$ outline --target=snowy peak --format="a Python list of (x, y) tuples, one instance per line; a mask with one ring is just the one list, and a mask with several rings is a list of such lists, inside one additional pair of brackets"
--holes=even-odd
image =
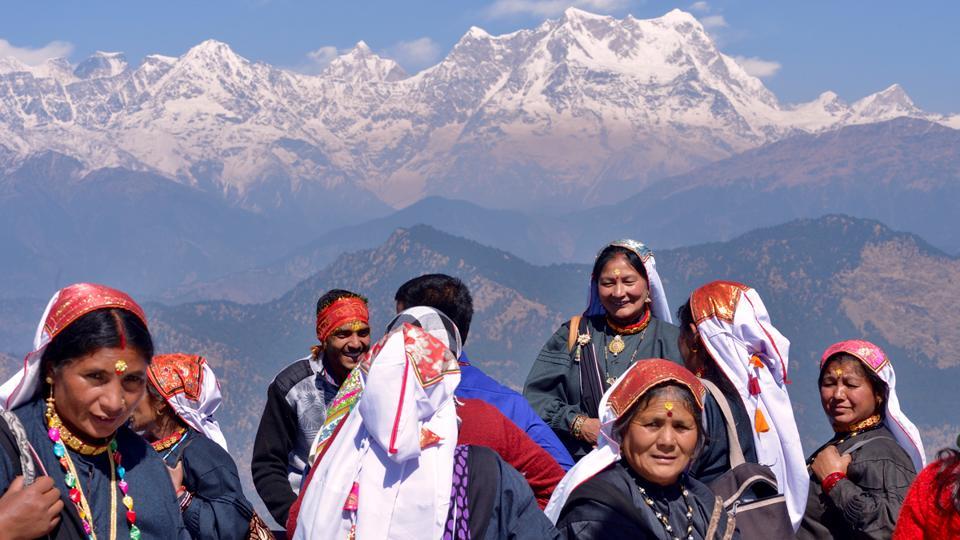
[(858, 114), (863, 117), (875, 119), (890, 119), (900, 116), (913, 115), (921, 112), (915, 105), (903, 88), (898, 84), (894, 84), (884, 90), (866, 97), (854, 103), (852, 109)]
[(406, 78), (408, 74), (394, 61), (380, 56), (373, 52), (364, 41), (360, 41), (348, 52), (335, 58), (322, 73), (321, 76), (353, 83), (396, 81)]
[(115, 77), (127, 70), (128, 65), (124, 54), (119, 52), (104, 52), (98, 51), (87, 59), (79, 63), (73, 71), (74, 75), (82, 79), (89, 79)]

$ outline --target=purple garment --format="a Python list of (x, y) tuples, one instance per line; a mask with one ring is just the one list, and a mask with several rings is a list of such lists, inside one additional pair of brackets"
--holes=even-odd
[(443, 540), (470, 540), (468, 496), (467, 492), (468, 476), (468, 454), (469, 447), (465, 445), (458, 445), (455, 450), (453, 476), (451, 491), (451, 502), (444, 533)]

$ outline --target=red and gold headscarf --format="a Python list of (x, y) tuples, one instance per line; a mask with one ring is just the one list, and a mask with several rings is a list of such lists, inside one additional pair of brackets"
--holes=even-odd
[(0, 405), (9, 410), (27, 401), (33, 394), (39, 382), (39, 365), (44, 351), (52, 339), (83, 316), (96, 310), (112, 308), (125, 310), (133, 314), (147, 326), (146, 317), (141, 307), (126, 293), (106, 286), (88, 283), (77, 283), (57, 291), (49, 301), (36, 331), (34, 339), (34, 350), (25, 356), (23, 368), (0, 387)]
[(653, 388), (661, 384), (671, 382), (688, 389), (692, 393), (698, 408), (702, 410), (706, 389), (696, 376), (682, 366), (666, 359), (646, 359), (635, 362), (604, 394), (599, 407), (601, 427), (596, 447), (579, 461), (567, 474), (556, 487), (544, 512), (553, 523), (557, 522), (561, 510), (576, 487), (621, 459), (620, 448), (621, 443), (620, 436), (614, 428), (616, 423), (643, 396)]
[(345, 325), (352, 325), (355, 331), (369, 325), (369, 313), (366, 300), (357, 296), (346, 296), (337, 299), (321, 310), (317, 317), (316, 334), (322, 344), (333, 331)]
[(222, 401), (221, 393), (215, 374), (203, 357), (198, 355), (179, 353), (157, 355), (146, 371), (151, 385), (156, 388), (177, 415), (192, 428), (202, 433), (226, 450), (227, 444), (218, 422), (213, 418)]

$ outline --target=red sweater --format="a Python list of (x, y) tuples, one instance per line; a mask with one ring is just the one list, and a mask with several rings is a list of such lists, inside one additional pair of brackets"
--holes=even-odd
[(893, 538), (895, 540), (938, 540), (951, 538), (955, 539), (960, 538), (960, 514), (956, 510), (951, 499), (951, 490), (945, 490), (939, 502), (935, 500), (936, 492), (935, 478), (943, 463), (942, 461), (935, 461), (922, 470), (910, 488), (901, 508)]
[(457, 413), (461, 421), (458, 439), (458, 444), (484, 446), (493, 450), (503, 459), (523, 475), (533, 491), (541, 509), (545, 508), (553, 491), (565, 474), (563, 470), (549, 453), (540, 446), (495, 407), (479, 399), (459, 399), (461, 405), (457, 407)]

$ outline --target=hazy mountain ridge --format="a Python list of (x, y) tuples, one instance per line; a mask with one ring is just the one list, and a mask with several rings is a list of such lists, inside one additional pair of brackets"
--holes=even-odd
[(7, 58), (0, 67), (0, 129), (7, 151), (0, 153), (0, 168), (9, 169), (33, 153), (51, 150), (79, 159), (86, 171), (107, 167), (144, 170), (217, 194), (232, 203), (257, 212), (293, 212), (301, 199), (322, 200), (323, 193), (350, 188), (394, 204), (407, 204), (429, 194), (466, 198), (495, 208), (610, 200), (606, 185), (633, 192), (649, 182), (802, 131), (814, 131), (908, 115), (949, 123), (946, 117), (922, 113), (896, 85), (848, 106), (831, 93), (802, 106), (784, 106), (757, 80), (720, 52), (694, 16), (675, 10), (655, 20), (613, 19), (569, 8), (562, 17), (531, 29), (496, 37), (472, 27), (439, 64), (409, 77), (393, 62), (377, 56), (362, 42), (314, 77), (242, 59), (224, 43), (206, 40), (178, 58), (152, 55), (133, 67), (118, 53), (99, 53), (73, 67), (61, 59), (34, 68)]

